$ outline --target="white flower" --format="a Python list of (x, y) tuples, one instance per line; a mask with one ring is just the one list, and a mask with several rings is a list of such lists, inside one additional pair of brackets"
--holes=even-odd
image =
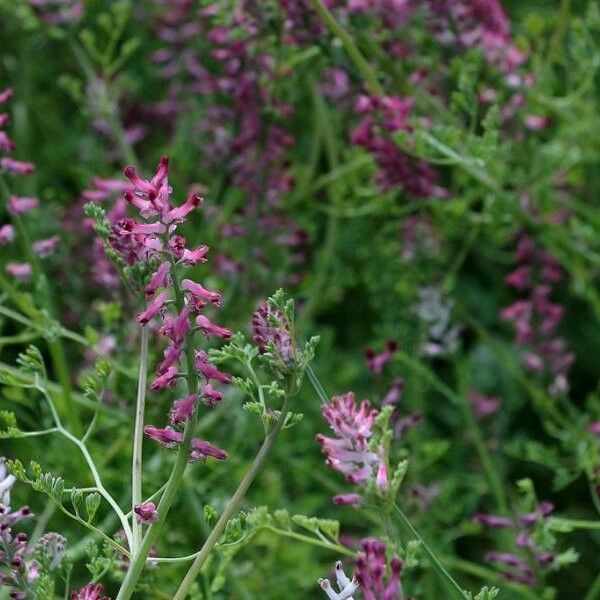
[(352, 595), (358, 588), (358, 584), (354, 578), (351, 580), (347, 577), (343, 570), (341, 561), (337, 561), (335, 565), (335, 576), (339, 592), (336, 592), (328, 579), (319, 579), (318, 583), (325, 592), (330, 600), (353, 600)]

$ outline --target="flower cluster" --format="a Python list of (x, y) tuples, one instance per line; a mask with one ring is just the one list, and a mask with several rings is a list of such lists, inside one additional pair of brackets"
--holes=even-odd
[(433, 17), (430, 25), (437, 35), (438, 40), (445, 45), (451, 45), (460, 49), (471, 48), (478, 48), (483, 51), (489, 63), (499, 68), (506, 74), (512, 73), (525, 61), (526, 57), (515, 45), (510, 35), (510, 30), (508, 18), (499, 0), (427, 0)]
[[(11, 195), (8, 201), (8, 212), (16, 219), (23, 215), (35, 210), (39, 207), (39, 200), (35, 197)], [(8, 156), (1, 156), (0, 161), (0, 174), (4, 171), (14, 175), (26, 175), (32, 173), (35, 167), (31, 164), (15, 160)], [(38, 240), (32, 243), (32, 251), (41, 258), (45, 258), (54, 253), (60, 241), (57, 235)], [(27, 280), (31, 278), (33, 270), (32, 265), (28, 262), (9, 262), (5, 267), (7, 273), (16, 279)], [(15, 149), (15, 145), (2, 128), (8, 124), (10, 120), (9, 113), (0, 113), (0, 151), (7, 153), (11, 152)], [(15, 237), (15, 230), (12, 224), (5, 224), (0, 227), (0, 247), (13, 241)], [(0, 93), (0, 104), (7, 102), (12, 98), (12, 89), (6, 89)]]
[(27, 0), (28, 4), (33, 8), (40, 19), (44, 22), (50, 25), (72, 24), (76, 23), (82, 19), (85, 7), (81, 0)]
[(270, 352), (272, 344), (279, 358), (285, 365), (289, 365), (294, 362), (295, 356), (295, 352), (294, 343), (288, 320), (281, 310), (277, 309), (267, 303), (261, 303), (253, 314), (251, 324), (253, 339), (262, 354)]
[(384, 191), (396, 187), (404, 188), (408, 194), (417, 197), (432, 197), (443, 198), (447, 196), (446, 190), (438, 185), (436, 172), (427, 162), (413, 158), (401, 150), (396, 142), (391, 138), (391, 134), (401, 131), (410, 131), (407, 119), (412, 107), (412, 100), (386, 96), (360, 96), (356, 104), (356, 112), (363, 117), (351, 137), (351, 142), (363, 147), (373, 154), (379, 167), (375, 180)]
[(27, 536), (24, 532), (14, 533), (13, 526), (32, 515), (28, 507), (24, 506), (17, 510), (13, 511), (10, 506), (10, 492), (16, 480), (14, 476), (9, 474), (5, 464), (6, 458), (0, 458), (0, 587), (10, 588), (10, 597), (16, 600), (25, 600), (28, 596), (29, 585), (38, 577), (38, 571), (35, 562), (27, 564)]
[[(179, 114), (183, 109), (182, 97), (201, 95), (207, 106), (204, 112), (209, 116), (197, 127), (204, 137), (204, 162), (225, 173), (226, 181), (244, 193), (245, 201), (238, 211), (221, 224), (220, 233), (224, 238), (252, 239), (257, 264), (270, 262), (270, 254), (260, 252), (255, 236), (265, 233), (265, 240), (289, 251), (288, 261), (294, 266), (306, 261), (307, 234), (295, 222), (281, 214), (280, 198), (292, 189), (293, 181), (289, 166), (288, 151), (294, 140), (281, 123), (291, 116), (291, 108), (272, 94), (277, 75), (274, 57), (261, 47), (262, 27), (266, 19), (259, 5), (242, 4), (231, 14), (224, 15), (216, 3), (198, 9), (193, 3), (183, 0), (163, 8), (157, 24), (157, 35), (164, 45), (151, 56), (168, 85), (167, 99), (153, 108), (163, 117)], [(228, 254), (222, 253), (216, 257), (215, 266), (225, 274), (237, 273), (246, 266)], [(190, 38), (200, 35), (211, 44), (211, 55), (209, 61), (189, 43)], [(296, 281), (301, 275), (297, 273), (289, 278)]]
[(556, 285), (563, 280), (563, 272), (556, 259), (548, 253), (537, 248), (531, 237), (525, 233), (521, 233), (518, 238), (515, 257), (519, 265), (506, 276), (506, 283), (525, 296), (502, 310), (501, 317), (505, 320), (514, 323), (516, 331), (515, 340), (524, 350), (522, 357), (523, 364), (531, 372), (551, 380), (548, 387), (550, 394), (560, 394), (567, 392), (569, 387), (567, 375), (575, 356), (567, 350), (565, 340), (555, 335), (563, 317), (564, 308), (550, 299)]
[[(532, 532), (533, 527), (546, 519), (552, 514), (554, 508), (551, 502), (541, 501), (534, 511), (523, 514), (516, 520), (494, 515), (479, 513), (474, 515), (473, 521), (482, 525), (492, 528), (507, 528), (515, 530), (515, 546), (525, 555), (525, 559), (513, 553), (492, 551), (486, 553), (484, 559), (488, 562), (498, 565), (504, 569), (503, 574), (506, 579), (532, 586), (536, 585), (537, 581), (535, 572), (540, 567), (551, 565), (555, 558), (555, 553), (540, 548), (534, 539)], [(536, 563), (535, 569), (529, 564), (528, 559)]]
[[(325, 455), (328, 466), (342, 473), (350, 483), (361, 486), (374, 480), (378, 489), (384, 491), (388, 489), (389, 484), (388, 471), (384, 456), (383, 448), (371, 449), (370, 444), (373, 428), (378, 411), (371, 408), (369, 401), (365, 400), (357, 406), (354, 394), (349, 392), (344, 395), (332, 397), (331, 403), (323, 405), (322, 413), (337, 437), (331, 438), (320, 434), (316, 436)], [(336, 495), (333, 499), (337, 504), (359, 504), (363, 499), (358, 493)]]
[(362, 591), (364, 600), (398, 600), (402, 598), (400, 583), (400, 578), (404, 562), (398, 557), (393, 557), (389, 563), (389, 579), (385, 581), (386, 572), (388, 563), (386, 556), (386, 544), (379, 539), (366, 539), (361, 542), (362, 553), (357, 558), (356, 578)]
[[(174, 208), (170, 201), (171, 189), (168, 182), (168, 158), (164, 157), (160, 160), (155, 176), (150, 180), (142, 179), (130, 165), (124, 172), (133, 187), (124, 193), (125, 200), (138, 210), (143, 222), (126, 216), (114, 225), (109, 241), (115, 251), (129, 264), (142, 262), (155, 265), (155, 269), (144, 289), (149, 304), (137, 317), (137, 322), (145, 327), (158, 316), (163, 321), (157, 332), (168, 340), (164, 357), (157, 367), (151, 387), (154, 391), (175, 387), (181, 375), (179, 367), (187, 348), (193, 347), (192, 319), (197, 329), (208, 337), (212, 336), (227, 339), (232, 335), (229, 330), (215, 324), (203, 313), (208, 306), (219, 307), (223, 298), (220, 292), (210, 290), (190, 279), (179, 279), (182, 269), (207, 261), (208, 246), (203, 245), (188, 249), (184, 237), (175, 233), (178, 225), (204, 201), (192, 191), (183, 204)], [(194, 350), (193, 367), (204, 382), (200, 390), (174, 402), (170, 415), (171, 426), (161, 429), (148, 424), (144, 430), (147, 436), (167, 447), (176, 446), (184, 440), (184, 434), (174, 428), (194, 418), (199, 400), (210, 407), (220, 401), (224, 394), (210, 382), (225, 384), (231, 382), (231, 376), (218, 370), (210, 361), (205, 350)], [(210, 456), (223, 460), (228, 454), (203, 440), (193, 438), (190, 460), (196, 460)]]

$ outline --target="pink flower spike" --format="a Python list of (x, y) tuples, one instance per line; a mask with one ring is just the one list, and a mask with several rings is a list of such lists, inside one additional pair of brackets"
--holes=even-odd
[(146, 425), (144, 428), (144, 433), (151, 439), (162, 444), (166, 447), (171, 447), (175, 444), (183, 442), (184, 437), (183, 433), (178, 432), (170, 427), (158, 428), (152, 425)]
[(215, 304), (217, 306), (221, 306), (222, 296), (221, 292), (212, 291), (208, 290), (201, 285), (189, 279), (184, 279), (181, 283), (181, 287), (191, 295), (193, 299), (199, 301), (202, 305), (208, 302)]
[(9, 224), (7, 224), (0, 227), (0, 245), (5, 245), (13, 241), (15, 234), (13, 226)]
[(213, 335), (226, 339), (231, 338), (232, 332), (230, 329), (218, 326), (211, 321), (204, 315), (198, 315), (196, 319), (196, 324), (200, 329), (204, 335), (208, 336)]
[(158, 521), (158, 514), (156, 509), (156, 505), (152, 502), (147, 502), (135, 506), (134, 510), (138, 524), (146, 524), (146, 525), (154, 523)]
[(32, 275), (32, 266), (28, 263), (7, 263), (5, 267), (6, 272), (13, 277), (20, 280), (29, 280)]
[(9, 157), (2, 157), (0, 160), (0, 169), (4, 170), (12, 174), (19, 175), (24, 175), (31, 174), (35, 169), (34, 164), (13, 159)]
[(209, 247), (205, 245), (202, 245), (193, 250), (184, 249), (181, 258), (183, 262), (189, 265), (193, 265), (202, 262), (206, 262), (206, 257), (209, 251)]
[(222, 392), (214, 388), (211, 384), (207, 383), (202, 390), (201, 394), (202, 396), (202, 401), (204, 404), (212, 407), (222, 400), (223, 396)]
[(24, 197), (10, 196), (8, 207), (10, 212), (14, 214), (23, 214), (35, 209), (39, 206), (39, 201), (37, 198), (29, 197)]
[(174, 366), (170, 366), (166, 371), (154, 379), (151, 385), (151, 390), (156, 391), (166, 388), (164, 387), (173, 387), (176, 385), (178, 374), (178, 369)]
[(137, 320), (140, 325), (145, 325), (155, 316), (162, 310), (169, 297), (168, 291), (163, 291), (154, 298), (148, 306), (149, 307), (145, 311), (138, 315)]
[(193, 394), (174, 402), (171, 410), (170, 419), (172, 424), (178, 424), (187, 421), (193, 414), (197, 399), (197, 395)]
[(204, 376), (207, 381), (212, 379), (224, 384), (229, 384), (231, 381), (231, 375), (220, 371), (208, 361), (208, 356), (206, 352), (197, 350), (195, 359), (196, 369)]
[(169, 261), (165, 261), (159, 266), (157, 270), (152, 276), (150, 281), (144, 290), (147, 296), (147, 297), (152, 297), (159, 287), (166, 287), (171, 264)]
[(228, 453), (204, 440), (193, 438), (192, 441), (192, 450), (190, 454), (190, 460), (194, 461), (196, 460), (203, 459), (210, 456), (219, 460), (223, 460), (228, 457)]
[(186, 202), (182, 205), (167, 212), (162, 219), (165, 224), (178, 223), (182, 222), (189, 213), (202, 204), (204, 200), (197, 193), (193, 192), (188, 195)]
[(34, 242), (32, 245), (32, 248), (35, 253), (42, 258), (45, 258), (53, 254), (57, 247), (60, 242), (59, 236), (52, 236), (52, 237)]

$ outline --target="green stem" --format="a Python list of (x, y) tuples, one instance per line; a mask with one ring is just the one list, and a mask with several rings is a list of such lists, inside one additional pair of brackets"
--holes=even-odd
[(600, 521), (594, 521), (584, 520), (555, 517), (551, 519), (551, 523), (556, 524), (559, 526), (563, 525), (572, 529), (590, 529), (588, 530), (600, 529)]
[(326, 405), (329, 401), (329, 398), (322, 385), (318, 377), (310, 364), (307, 368), (307, 372), (308, 378), (310, 382), (322, 403)]
[(148, 351), (148, 343), (149, 335), (147, 327), (143, 327), (141, 333), (139, 374), (135, 418), (132, 464), (132, 541), (131, 552), (134, 557), (142, 539), (142, 527), (137, 521), (134, 512), (135, 507), (142, 503), (142, 485), (143, 435), (147, 373)]
[(173, 600), (183, 600), (187, 595), (201, 568), (224, 531), (230, 519), (238, 509), (239, 505), (260, 469), (285, 421), (289, 409), (290, 393), (285, 399), (278, 419), (272, 429), (266, 436), (261, 447), (255, 457), (251, 466), (244, 476), (238, 487), (228, 503), (212, 531), (201, 548), (178, 589)]
[(332, 34), (339, 38), (352, 61), (359, 71), (365, 82), (365, 85), (371, 94), (381, 96), (385, 93), (374, 71), (362, 54), (355, 43), (353, 39), (336, 20), (321, 0), (308, 0)]
[(433, 568), (440, 578), (451, 592), (454, 597), (464, 600), (469, 600), (469, 597), (442, 564), (414, 527), (398, 505), (394, 505), (394, 510), (399, 519), (400, 523), (418, 540), (429, 559)]

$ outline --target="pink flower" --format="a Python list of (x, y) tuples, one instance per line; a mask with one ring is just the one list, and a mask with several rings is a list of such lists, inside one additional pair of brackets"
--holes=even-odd
[(221, 383), (227, 384), (231, 382), (231, 375), (220, 371), (215, 366), (208, 362), (208, 356), (206, 352), (197, 350), (195, 359), (196, 369), (204, 376), (207, 381), (211, 379), (218, 381)]
[(168, 277), (171, 265), (170, 261), (164, 261), (158, 268), (156, 272), (152, 276), (148, 284), (144, 290), (147, 296), (149, 297), (153, 296), (156, 291), (161, 287), (166, 287), (168, 281)]
[(103, 596), (104, 589), (101, 584), (94, 584), (90, 583), (76, 591), (72, 592), (70, 596), (70, 600), (112, 600), (107, 596)]
[(35, 169), (34, 164), (13, 159), (9, 157), (2, 157), (0, 160), (0, 168), (12, 174), (20, 175), (24, 175), (31, 174)]
[(201, 307), (208, 303), (212, 303), (217, 306), (221, 306), (222, 297), (222, 293), (208, 290), (200, 284), (188, 279), (184, 279), (181, 283), (182, 289), (186, 291), (196, 305)]
[(0, 130), (0, 150), (6, 152), (10, 152), (14, 150), (16, 146), (15, 145), (5, 132)]
[(182, 222), (189, 213), (202, 204), (204, 200), (196, 193), (193, 192), (188, 195), (186, 202), (178, 207), (171, 209), (163, 215), (162, 220), (166, 225), (174, 222)]
[(348, 493), (346, 494), (340, 494), (333, 496), (332, 500), (334, 504), (339, 505), (358, 505), (362, 503), (363, 499), (361, 495), (354, 493)]
[(208, 382), (202, 389), (201, 395), (203, 403), (208, 406), (214, 406), (223, 399), (223, 393), (215, 388)]
[(183, 441), (183, 434), (169, 427), (162, 428), (158, 428), (152, 425), (146, 425), (144, 428), (144, 432), (149, 438), (162, 444), (166, 447), (171, 447), (174, 445)]
[(178, 376), (178, 371), (177, 367), (173, 365), (168, 367), (165, 371), (155, 378), (151, 385), (151, 389), (154, 391), (158, 391), (167, 387), (174, 387), (176, 384)]
[(193, 394), (174, 402), (171, 411), (171, 424), (177, 424), (187, 421), (192, 415), (196, 406), (197, 398), (196, 394)]
[(593, 422), (588, 425), (588, 431), (594, 435), (599, 436), (600, 436), (600, 421), (595, 421), (597, 422)]
[(54, 253), (60, 241), (59, 236), (52, 236), (52, 237), (34, 242), (32, 246), (33, 251), (39, 256), (43, 258), (47, 257)]
[(169, 298), (169, 295), (167, 291), (163, 291), (154, 298), (148, 306), (146, 310), (138, 315), (137, 320), (140, 325), (145, 325), (155, 316), (162, 310)]
[(14, 240), (15, 234), (13, 226), (9, 224), (7, 224), (0, 227), (0, 245), (5, 245)]
[(8, 207), (10, 211), (14, 214), (23, 214), (31, 211), (35, 209), (39, 206), (39, 201), (37, 198), (29, 197), (23, 197), (11, 196), (9, 200)]
[(381, 374), (386, 364), (392, 359), (394, 354), (397, 349), (397, 343), (391, 339), (387, 343), (383, 352), (378, 355), (370, 348), (365, 349), (365, 356), (369, 370), (375, 374)]
[(0, 92), (0, 104), (8, 102), (13, 96), (13, 91), (11, 88), (7, 88), (1, 91)]
[(12, 262), (6, 264), (5, 269), (8, 274), (17, 279), (24, 280), (29, 280), (32, 275), (32, 266), (28, 263), (16, 263)]
[(206, 257), (208, 253), (209, 249), (207, 245), (201, 245), (194, 249), (190, 250), (184, 249), (182, 253), (181, 259), (187, 264), (192, 265), (197, 264), (201, 262), (206, 262)]
[(229, 339), (232, 334), (231, 330), (217, 325), (210, 321), (206, 316), (202, 315), (198, 315), (196, 319), (196, 324), (200, 329), (204, 335), (208, 336), (213, 335), (220, 337), (224, 339)]
[(147, 502), (135, 506), (134, 511), (136, 514), (136, 519), (139, 524), (144, 524), (148, 525), (154, 523), (158, 521), (158, 514), (154, 502)]
[(192, 450), (190, 454), (190, 460), (194, 461), (211, 457), (221, 460), (228, 458), (228, 453), (204, 440), (193, 438), (192, 441)]
[(495, 413), (499, 408), (501, 403), (499, 398), (486, 396), (476, 391), (474, 391), (469, 394), (469, 399), (477, 418), (482, 418)]

